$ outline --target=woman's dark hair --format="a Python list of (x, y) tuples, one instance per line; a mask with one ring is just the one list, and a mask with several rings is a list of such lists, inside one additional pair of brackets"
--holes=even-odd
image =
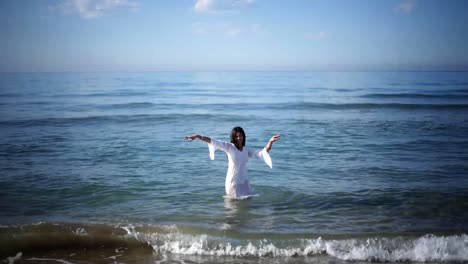
[(242, 146), (245, 146), (246, 138), (246, 136), (244, 130), (240, 127), (234, 127), (231, 132), (230, 138), (230, 142), (234, 144), (235, 142), (235, 137), (237, 132), (240, 132), (243, 136), (243, 141)]

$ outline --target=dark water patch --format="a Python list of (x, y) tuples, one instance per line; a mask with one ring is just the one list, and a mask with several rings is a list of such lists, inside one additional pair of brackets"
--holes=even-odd
[(179, 82), (173, 81), (175, 82), (154, 82), (151, 84), (155, 87), (183, 87), (200, 86), (208, 85), (211, 83), (207, 82), (206, 83), (202, 82)]
[[(274, 211), (276, 218), (283, 217), (282, 221), (288, 222), (295, 227), (296, 231), (301, 233), (307, 230), (317, 233), (360, 233), (385, 231), (392, 232), (411, 232), (415, 231), (426, 232), (442, 231), (455, 233), (467, 231), (468, 227), (461, 219), (468, 219), (468, 207), (465, 196), (466, 188), (455, 189), (442, 188), (438, 190), (424, 187), (424, 183), (420, 188), (392, 188), (392, 178), (396, 178), (395, 182), (401, 181), (401, 178), (412, 178), (413, 181), (424, 180), (423, 176), (418, 179), (402, 171), (393, 172), (388, 169), (370, 168), (365, 171), (360, 170), (349, 170), (346, 175), (341, 176), (343, 182), (372, 180), (381, 179), (380, 188), (366, 189), (359, 189), (347, 192), (321, 192), (317, 190), (310, 193), (303, 191), (289, 191), (282, 188), (276, 188), (257, 186), (262, 198), (254, 203), (256, 211), (267, 207)], [(292, 222), (298, 217), (289, 217), (300, 215), (301, 222)], [(282, 228), (278, 226), (275, 229), (278, 234)], [(340, 184), (341, 181), (334, 181), (333, 184)], [(369, 218), (362, 218), (368, 214)]]
[[(464, 88), (462, 89), (457, 89), (453, 90), (453, 91), (461, 93), (468, 93), (468, 88)], [(468, 86), (468, 82), (466, 85)]]
[(450, 154), (454, 154), (459, 155), (459, 159), (468, 157), (468, 141), (446, 140), (418, 139), (400, 143), (390, 143), (383, 147), (392, 148), (400, 151), (425, 152), (433, 152), (437, 156), (441, 156)]
[(386, 94), (382, 93), (378, 93), (374, 94), (366, 94), (359, 97), (368, 98), (389, 98), (393, 99), (404, 98), (420, 98), (424, 99), (428, 98), (449, 99), (459, 99), (468, 98), (468, 95), (446, 94), (431, 94), (409, 93), (390, 93)]
[(54, 102), (48, 101), (32, 101), (18, 102), (12, 101), (10, 102), (1, 102), (0, 104), (12, 107), (15, 107), (19, 105), (27, 107), (45, 106), (54, 104)]
[(122, 229), (107, 225), (55, 224), (40, 223), (35, 225), (26, 225), (5, 227), (5, 226), (0, 227), (0, 250), (2, 258), (15, 255), (19, 252), (34, 256), (41, 255), (46, 252), (51, 251), (64, 251), (77, 254), (78, 252), (108, 249), (111, 252), (116, 253), (116, 251), (124, 252), (130, 250), (138, 248), (144, 251), (151, 252), (152, 248), (146, 244), (131, 238), (125, 238), (126, 231)]
[(20, 104), (31, 105), (46, 105), (53, 104), (53, 102), (47, 101), (37, 101), (33, 102), (25, 102)]
[(452, 85), (452, 83), (448, 82), (411, 82), (410, 85), (413, 86), (444, 86)]
[(365, 90), (362, 88), (335, 88), (337, 89), (332, 89), (333, 91), (342, 92), (352, 92)]
[(336, 88), (318, 87), (306, 87), (307, 91), (319, 92), (323, 92), (332, 91), (341, 93), (348, 93), (353, 92), (365, 90), (362, 88)]
[(146, 92), (135, 91), (129, 90), (114, 90), (116, 91), (108, 92), (92, 93), (86, 94), (82, 94), (78, 96), (89, 97), (118, 97), (137, 96), (147, 96), (151, 94), (152, 93)]
[(151, 108), (156, 106), (156, 104), (148, 102), (135, 102), (133, 103), (114, 104), (106, 105), (98, 105), (97, 108), (102, 109), (138, 109)]
[(16, 143), (12, 142), (14, 143), (8, 143), (0, 145), (0, 156), (7, 157), (12, 156), (35, 155), (48, 155), (54, 153), (54, 150), (48, 144), (44, 142), (40, 143)]
[(404, 103), (322, 103), (305, 102), (301, 103), (295, 103), (281, 104), (269, 105), (268, 107), (275, 109), (300, 109), (315, 110), (313, 109), (322, 110), (362, 110), (385, 109), (408, 110), (468, 110), (468, 104), (426, 104)]
[(468, 82), (462, 81), (456, 81), (452, 80), (454, 81), (434, 82), (392, 82), (388, 83), (388, 85), (393, 86), (406, 86), (413, 87), (411, 86), (428, 87), (435, 87), (440, 86), (438, 87), (453, 86), (468, 86)]
[[(55, 91), (49, 94), (41, 94), (41, 96), (52, 98), (60, 98), (75, 99), (86, 100), (86, 98), (90, 99), (95, 98), (102, 98), (103, 99), (107, 97), (117, 98), (122, 97), (130, 97), (151, 96), (153, 93), (150, 91), (144, 91), (122, 90), (110, 90), (112, 91), (95, 92), (91, 91), (85, 92), (75, 92), (71, 91), (64, 93), (61, 91)], [(22, 94), (21, 97), (25, 97), (25, 94)]]
[(435, 119), (433, 120), (416, 120), (400, 121), (402, 120), (394, 121), (371, 121), (363, 123), (366, 127), (371, 128), (376, 128), (382, 132), (387, 131), (393, 131), (394, 129), (398, 129), (398, 131), (407, 130), (419, 131), (419, 135), (423, 135), (430, 132), (446, 132), (451, 135), (459, 135), (462, 139), (465, 131), (468, 131), (468, 122), (456, 122), (448, 120), (441, 120)]
[(8, 92), (6, 93), (0, 93), (0, 97), (8, 98), (10, 97), (14, 98), (12, 97), (23, 97), (26, 95), (23, 93), (18, 93)]
[(239, 115), (227, 115), (223, 114), (219, 115), (213, 114), (142, 114), (138, 115), (111, 115), (93, 116), (81, 117), (59, 118), (27, 119), (29, 120), (18, 120), (0, 121), (0, 126), (25, 127), (55, 126), (60, 127), (79, 125), (110, 124), (109, 123), (117, 124), (140, 123), (145, 123), (150, 124), (170, 122), (182, 122), (192, 120), (214, 120), (218, 119), (235, 121), (236, 120), (244, 120), (244, 117)]
[(206, 97), (211, 99), (216, 98), (224, 98), (227, 96), (234, 98), (238, 97), (234, 91), (233, 92), (228, 94), (227, 92), (220, 94), (220, 93), (205, 91), (207, 92), (201, 91), (186, 91), (188, 92), (183, 92), (183, 95), (191, 98), (198, 97)]

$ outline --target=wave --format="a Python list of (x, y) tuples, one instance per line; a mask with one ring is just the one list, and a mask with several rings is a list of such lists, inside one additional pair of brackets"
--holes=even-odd
[(388, 261), (423, 261), (463, 261), (468, 260), (468, 250), (464, 244), (468, 242), (468, 235), (442, 237), (427, 235), (415, 239), (395, 238), (371, 238), (359, 239), (329, 240), (320, 238), (312, 239), (302, 239), (286, 241), (257, 240), (249, 241), (242, 245), (237, 244), (233, 242), (216, 240), (206, 235), (192, 236), (172, 234), (163, 237), (155, 235), (136, 237), (147, 242), (159, 253), (171, 253), (187, 255), (205, 255), (222, 257), (226, 256), (245, 257), (305, 257), (325, 254), (332, 257), (343, 260)]
[(99, 105), (98, 108), (105, 109), (129, 109), (146, 108), (150, 108), (156, 106), (156, 104), (148, 102), (135, 102), (133, 103), (129, 103), (115, 104), (103, 105)]
[(351, 92), (365, 90), (362, 88), (336, 88), (331, 90), (334, 90), (332, 91), (343, 92)]
[(402, 261), (433, 262), (468, 261), (468, 235), (464, 234), (446, 235), (436, 235), (428, 234), (417, 236), (412, 235), (386, 236), (375, 234), (342, 237), (335, 235), (323, 235), (319, 237), (300, 237), (296, 235), (278, 234), (274, 235), (270, 234), (229, 234), (210, 231), (199, 233), (187, 228), (182, 228), (172, 225), (148, 226), (89, 224), (64, 224), (41, 223), (34, 225), (8, 226), (0, 226), (0, 246), (5, 256), (13, 256), (19, 252), (39, 253), (51, 250), (74, 250), (79, 247), (91, 251), (98, 245), (102, 248), (115, 248), (138, 249), (146, 252), (151, 251), (161, 255), (174, 254), (194, 256), (233, 257), (241, 258), (250, 257), (266, 258), (319, 257), (325, 255), (329, 257), (342, 260), (363, 261)]
[[(120, 89), (118, 90), (107, 91), (97, 92), (90, 91), (88, 92), (81, 92), (61, 93), (57, 93), (49, 94), (48, 96), (56, 98), (68, 98), (72, 97), (76, 98), (80, 98), (107, 97), (115, 97), (148, 96), (152, 94), (150, 92), (142, 91), (136, 91), (128, 89)], [(18, 94), (18, 96), (24, 96), (24, 94)]]
[[(6, 116), (4, 120), (0, 120), (0, 126), (19, 126), (23, 127), (38, 126), (66, 126), (78, 124), (84, 125), (107, 122), (112, 123), (135, 123), (144, 122), (155, 123), (167, 121), (181, 122), (189, 120), (207, 119), (237, 121), (243, 120), (253, 111), (292, 111), (333, 110), (342, 111), (353, 110), (376, 111), (389, 109), (392, 110), (403, 110), (407, 111), (418, 110), (451, 111), (468, 110), (468, 104), (414, 104), (392, 103), (343, 103), (339, 104), (329, 103), (297, 102), (299, 103), (259, 104), (205, 104), (202, 108), (208, 113), (190, 113), (195, 109), (200, 110), (200, 106), (184, 104), (158, 105), (162, 112), (171, 111), (167, 113), (137, 114), (120, 115), (118, 114), (100, 115), (93, 115), (87, 116), (83, 114), (69, 117), (49, 117), (41, 118), (23, 119), (13, 116)], [(155, 105), (151, 103), (130, 103), (128, 104), (117, 104), (106, 106), (100, 106), (101, 108), (120, 109), (134, 108), (138, 109), (155, 108)], [(216, 114), (224, 110), (229, 109), (234, 113), (230, 113)], [(173, 108), (176, 113), (171, 113)], [(157, 110), (151, 109), (151, 111), (159, 111)]]
[(76, 117), (58, 118), (51, 117), (49, 118), (25, 119), (24, 120), (18, 119), (0, 121), (0, 126), (18, 126), (23, 127), (46, 126), (59, 126), (59, 127), (75, 125), (88, 125), (108, 123), (120, 124), (133, 123), (140, 123), (149, 124), (162, 123), (170, 121), (177, 122), (177, 121), (184, 122), (188, 120), (204, 120), (220, 118), (224, 120), (230, 120), (234, 121), (238, 120), (242, 120), (242, 116), (233, 115), (200, 114), (186, 114), (170, 113), (168, 114), (145, 114), (123, 115), (105, 115)]
[[(423, 103), (344, 103), (331, 103), (309, 102), (293, 102), (289, 103), (256, 103), (234, 104), (236, 103), (228, 104), (211, 104), (207, 103), (203, 105), (206, 109), (219, 110), (231, 109), (232, 110), (295, 110), (362, 110), (394, 109), (399, 110), (453, 110), (468, 109), (468, 104), (463, 104)], [(175, 108), (180, 107), (189, 108), (196, 107), (193, 105), (174, 105)]]
[(6, 92), (4, 93), (0, 93), (0, 98), (3, 97), (22, 97), (25, 95), (22, 93), (16, 93), (10, 92)]
[[(75, 93), (55, 93), (51, 94), (43, 95), (43, 97), (52, 98), (78, 98), (83, 97), (81, 98), (106, 97), (122, 97), (143, 96), (147, 96), (151, 95), (151, 92), (137, 91), (116, 90), (116, 91), (107, 92)], [(7, 93), (0, 93), (0, 98), (12, 98), (19, 97), (17, 98), (28, 97), (33, 97), (38, 95), (31, 92), (29, 93), (17, 93), (9, 92), (11, 93), (5, 92)]]
[[(468, 93), (468, 88), (464, 89), (459, 89), (453, 90), (453, 91), (461, 93)], [(467, 83), (466, 85), (468, 85)]]
[(464, 86), (468, 85), (468, 82), (462, 81), (445, 81), (443, 82), (394, 82), (388, 83), (388, 85), (395, 86), (420, 86), (424, 87), (428, 86), (429, 87), (434, 87), (453, 86)]
[(322, 109), (329, 110), (361, 110), (384, 109), (409, 110), (416, 110), (420, 109), (427, 110), (449, 110), (468, 109), (468, 104), (430, 104), (422, 103), (424, 104), (410, 103), (325, 103), (303, 102), (304, 103), (282, 104), (284, 105), (279, 104), (271, 107), (276, 108), (303, 109), (308, 109), (312, 110), (316, 109), (318, 110)]
[(468, 98), (468, 95), (462, 94), (463, 95), (457, 94), (429, 94), (407, 93), (400, 93), (390, 94), (380, 93), (377, 93), (373, 94), (366, 94), (359, 97), (368, 98), (421, 98), (425, 99), (429, 98), (450, 99), (457, 99)]

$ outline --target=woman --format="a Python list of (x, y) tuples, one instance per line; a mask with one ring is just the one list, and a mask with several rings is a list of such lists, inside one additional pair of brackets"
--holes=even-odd
[(198, 139), (208, 143), (210, 159), (214, 160), (214, 154), (215, 150), (220, 149), (226, 152), (228, 157), (228, 169), (225, 184), (226, 193), (228, 197), (236, 199), (242, 199), (253, 195), (253, 193), (248, 180), (246, 167), (248, 159), (252, 157), (259, 157), (272, 169), (272, 162), (269, 155), (273, 142), (279, 139), (280, 134), (275, 135), (271, 138), (263, 149), (255, 149), (245, 146), (246, 138), (244, 130), (240, 127), (234, 127), (231, 132), (230, 143), (224, 141), (220, 141), (196, 134), (190, 136), (186, 136), (185, 139), (192, 141)]

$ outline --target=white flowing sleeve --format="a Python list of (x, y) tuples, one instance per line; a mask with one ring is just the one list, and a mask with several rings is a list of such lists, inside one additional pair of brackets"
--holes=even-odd
[(230, 144), (226, 142), (213, 139), (211, 139), (211, 143), (208, 143), (209, 152), (209, 156), (211, 160), (214, 160), (215, 157), (214, 154), (217, 149), (222, 149), (220, 150), (228, 151), (229, 146)]
[(249, 149), (249, 157), (257, 157), (264, 161), (272, 170), (272, 162), (271, 158), (269, 154), (266, 150), (265, 148), (264, 148), (260, 150), (256, 149)]

